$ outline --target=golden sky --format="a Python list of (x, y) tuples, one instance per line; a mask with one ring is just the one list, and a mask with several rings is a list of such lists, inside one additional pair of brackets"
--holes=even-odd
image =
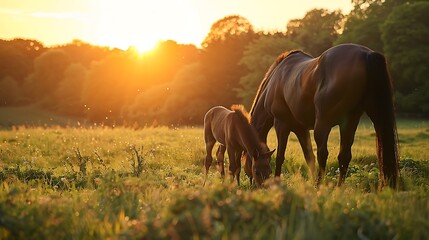
[(0, 39), (29, 38), (38, 40), (49, 46), (71, 42), (74, 38), (98, 45), (104, 45), (126, 49), (130, 46), (134, 46), (143, 51), (152, 48), (158, 40), (172, 39), (180, 43), (190, 43), (199, 47), (202, 41), (209, 31), (212, 24), (216, 21), (228, 15), (238, 14), (248, 19), (257, 30), (284, 30), (287, 23), (290, 19), (303, 17), (306, 12), (314, 8), (325, 8), (331, 10), (341, 9), (343, 13), (348, 13), (352, 8), (351, 0), (193, 0), (0, 0)]

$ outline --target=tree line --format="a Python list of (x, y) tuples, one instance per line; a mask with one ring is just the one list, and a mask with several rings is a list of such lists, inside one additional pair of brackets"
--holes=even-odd
[(429, 114), (429, 14), (429, 1), (384, 0), (352, 0), (354, 8), (348, 15), (324, 9), (312, 9), (301, 19), (293, 19), (286, 24), (286, 31), (267, 32), (257, 31), (247, 19), (239, 15), (227, 16), (215, 22), (199, 48), (193, 45), (179, 44), (171, 40), (160, 42), (154, 50), (142, 55), (132, 48), (125, 51), (97, 46), (77, 40), (65, 45), (46, 47), (40, 42), (28, 39), (0, 40), (0, 106), (34, 105), (64, 115), (80, 117), (96, 122), (123, 124), (137, 123), (141, 126), (155, 124), (201, 124), (205, 112), (214, 105), (230, 106), (235, 103), (242, 103), (249, 109), (261, 80), (268, 68), (280, 53), (298, 48), (316, 57), (334, 45), (349, 42), (361, 44), (385, 54), (394, 80), (397, 112), (425, 115)]

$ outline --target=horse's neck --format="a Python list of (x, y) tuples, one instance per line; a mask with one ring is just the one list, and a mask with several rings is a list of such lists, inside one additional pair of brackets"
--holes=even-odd
[(269, 131), (273, 125), (273, 117), (269, 115), (265, 109), (262, 104), (263, 101), (258, 101), (260, 102), (256, 103), (252, 112), (251, 120), (251, 124), (255, 129), (261, 141), (265, 143), (267, 142), (267, 136)]

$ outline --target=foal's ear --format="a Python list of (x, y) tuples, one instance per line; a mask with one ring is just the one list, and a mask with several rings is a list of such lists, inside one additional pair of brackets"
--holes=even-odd
[(274, 153), (276, 149), (271, 150), (273, 151), (269, 151), (265, 153), (266, 156), (271, 157), (273, 153)]

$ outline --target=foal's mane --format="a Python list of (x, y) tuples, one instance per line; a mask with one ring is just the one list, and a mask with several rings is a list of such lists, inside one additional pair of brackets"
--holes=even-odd
[(235, 112), (241, 119), (248, 123), (250, 123), (250, 116), (248, 112), (246, 110), (243, 105), (232, 105), (231, 108), (231, 110)]
[(266, 150), (267, 146), (258, 141), (260, 140), (259, 139), (256, 130), (250, 124), (250, 116), (248, 112), (245, 109), (243, 105), (231, 105), (231, 110), (235, 112), (236, 116), (240, 119), (241, 122), (246, 124), (238, 124), (238, 127), (243, 130), (245, 130), (241, 132), (247, 134), (245, 137), (248, 143), (253, 144), (251, 145), (257, 149), (261, 149)]
[(254, 108), (259, 99), (261, 92), (265, 89), (270, 77), (278, 65), (286, 58), (291, 55), (298, 53), (305, 53), (300, 50), (290, 50), (292, 51), (288, 51), (284, 52), (277, 57), (277, 58), (266, 73), (258, 89), (256, 96), (254, 100), (250, 111), (250, 115), (253, 115)]

